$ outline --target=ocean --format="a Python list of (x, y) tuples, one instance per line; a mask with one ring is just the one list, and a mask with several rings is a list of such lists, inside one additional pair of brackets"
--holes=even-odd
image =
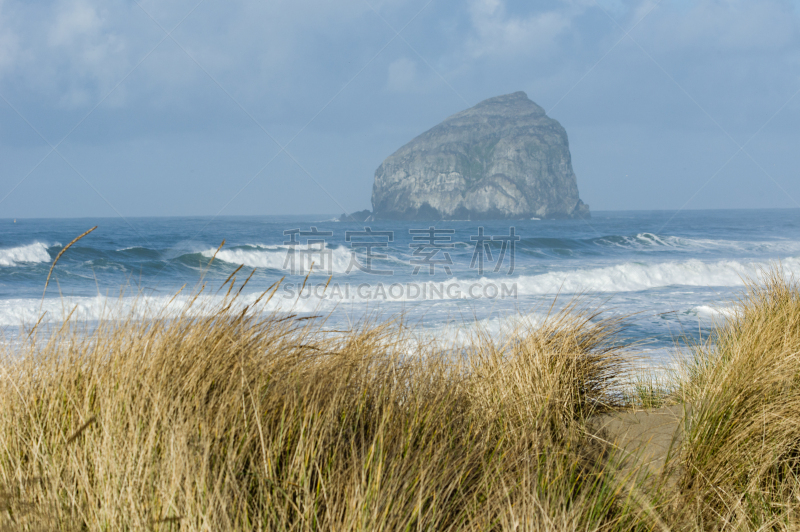
[[(715, 321), (730, 315), (731, 304), (742, 292), (746, 280), (778, 262), (789, 276), (800, 274), (800, 209), (786, 210), (743, 210), (595, 212), (590, 220), (391, 222), (348, 223), (336, 221), (333, 216), (184, 217), (109, 219), (0, 219), (0, 328), (8, 339), (46, 314), (43, 323), (56, 324), (66, 316), (91, 323), (133, 312), (143, 317), (165, 308), (177, 309), (203, 286), (201, 298), (220, 299), (228, 289), (220, 286), (237, 268), (235, 291), (251, 275), (240, 297), (243, 304), (253, 303), (261, 293), (280, 282), (266, 306), (275, 312), (326, 316), (325, 326), (338, 331), (366, 319), (403, 318), (438, 339), (454, 338), (477, 321), (487, 330), (501, 332), (524, 317), (543, 319), (555, 299), (557, 308), (580, 295), (585, 303), (602, 309), (605, 316), (629, 316), (625, 337), (637, 343), (644, 359), (657, 365), (671, 358), (680, 342), (707, 337)], [(57, 264), (43, 301), (42, 294), (50, 264), (68, 242), (94, 225), (97, 229), (67, 250)]]

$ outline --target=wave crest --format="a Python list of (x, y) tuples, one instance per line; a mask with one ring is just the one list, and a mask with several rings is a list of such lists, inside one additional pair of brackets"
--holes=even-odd
[[(533, 276), (522, 276), (517, 279), (520, 293), (529, 294), (577, 293), (584, 292), (629, 292), (673, 286), (694, 286), (698, 287), (717, 286), (731, 287), (742, 286), (746, 278), (755, 278), (772, 264), (765, 262), (747, 262), (729, 261), (703, 262), (698, 259), (681, 262), (667, 262), (651, 264), (632, 262), (605, 267), (547, 273)], [(786, 274), (797, 276), (800, 271), (800, 258), (787, 258), (780, 262)]]
[(33, 263), (50, 262), (51, 258), (47, 250), (47, 246), (43, 243), (39, 242), (35, 242), (28, 245), (4, 249), (0, 249), (0, 266), (9, 267), (13, 267), (23, 263)]
[[(236, 249), (220, 250), (216, 255), (216, 259), (232, 264), (242, 264), (246, 267), (290, 271), (292, 266), (289, 247), (277, 246), (272, 249), (265, 246), (259, 246), (259, 249)], [(313, 261), (314, 265), (313, 272), (323, 274), (330, 272), (343, 274), (347, 272), (351, 262), (351, 249), (342, 247), (323, 249), (324, 259), (318, 251), (308, 255), (297, 254), (294, 259), (295, 273), (304, 274), (308, 272)], [(209, 258), (213, 256), (216, 250), (207, 250), (202, 252), (202, 255)]]

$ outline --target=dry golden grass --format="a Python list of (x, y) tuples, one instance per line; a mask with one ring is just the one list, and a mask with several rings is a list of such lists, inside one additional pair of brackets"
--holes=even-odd
[(687, 366), (680, 392), (686, 401), (695, 405), (684, 457), (685, 473), (682, 483), (684, 501), (693, 507), (691, 519), (698, 527), (713, 523), (715, 527), (735, 530), (748, 529), (800, 529), (800, 361), (800, 290), (794, 280), (788, 278), (778, 267), (765, 273), (758, 283), (750, 281), (745, 294), (737, 304), (735, 316), (718, 327), (712, 340), (695, 348), (693, 361)]
[[(619, 339), (622, 324), (576, 302), (536, 326), (521, 320), (517, 331), (500, 339), (476, 328), (471, 342), (450, 353), (418, 341), (402, 322), (367, 322), (347, 333), (323, 334), (319, 321), (263, 312), (263, 302), (243, 309), (231, 289), (223, 302), (209, 308), (195, 298), (180, 314), (103, 321), (93, 331), (78, 322), (3, 345), (0, 383), (0, 530), (33, 530), (735, 530), (797, 529), (800, 491), (800, 289), (777, 270), (749, 289), (734, 320), (720, 325), (714, 340), (695, 347), (693, 361), (672, 389), (631, 374), (630, 358)], [(594, 436), (589, 427), (596, 414), (630, 406), (657, 406), (667, 398), (692, 405), (685, 439), (676, 454), (676, 482), (651, 482), (628, 463), (619, 470), (613, 448)]]
[(501, 344), (480, 330), (466, 351), (448, 355), (413, 340), (401, 323), (366, 324), (342, 335), (321, 335), (318, 322), (263, 313), (258, 305), (241, 311), (231, 295), (218, 307), (198, 309), (196, 300), (179, 316), (157, 316), (148, 320), (104, 321), (92, 332), (70, 323), (48, 335), (36, 334), (6, 356), (0, 390), (0, 485), (7, 487), (0, 502), (4, 527), (22, 529), (157, 530), (392, 530), (593, 529), (628, 520), (630, 501), (596, 458), (600, 453), (583, 432), (585, 422), (595, 412), (615, 405), (618, 376), (625, 366), (620, 347), (612, 344), (618, 322), (605, 321), (573, 305), (538, 328), (524, 325)]

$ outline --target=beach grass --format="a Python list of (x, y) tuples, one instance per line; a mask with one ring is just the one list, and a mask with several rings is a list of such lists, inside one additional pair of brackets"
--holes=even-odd
[[(453, 352), (425, 339), (401, 320), (367, 320), (347, 331), (327, 331), (323, 318), (298, 317), (264, 310), (271, 293), (245, 308), (231, 279), (227, 296), (213, 304), (197, 296), (181, 312), (101, 321), (93, 329), (72, 320), (46, 331), (26, 331), (17, 341), (4, 341), (0, 380), (0, 530), (735, 530), (796, 529), (800, 507), (800, 289), (777, 268), (749, 285), (732, 318), (719, 324), (712, 339), (686, 348), (691, 357), (667, 380), (637, 372), (623, 331), (627, 320), (606, 316), (584, 300), (575, 300), (537, 324), (518, 319), (516, 329), (500, 337), (476, 326), (470, 340)], [(659, 407), (684, 404), (691, 415), (675, 425), (684, 434), (662, 469), (654, 472), (620, 447), (613, 435), (594, 430), (598, 418)]]
[(685, 473), (681, 481), (682, 492), (693, 499), (696, 507), (691, 516), (695, 524), (714, 523), (732, 529), (797, 529), (800, 525), (800, 367), (800, 288), (778, 268), (764, 273), (758, 282), (749, 282), (745, 293), (735, 306), (735, 315), (718, 326), (709, 342), (695, 346), (685, 369), (679, 393), (684, 401), (694, 405), (683, 461)]

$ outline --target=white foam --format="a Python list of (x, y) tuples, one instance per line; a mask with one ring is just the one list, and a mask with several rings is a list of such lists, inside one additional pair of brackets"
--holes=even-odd
[(50, 262), (51, 258), (47, 250), (47, 245), (40, 242), (35, 242), (28, 245), (4, 249), (0, 249), (0, 266), (9, 267), (17, 266), (21, 263), (33, 263)]
[(745, 241), (689, 238), (668, 235), (660, 236), (652, 233), (644, 232), (633, 236), (623, 236), (620, 241), (615, 241), (608, 237), (600, 238), (598, 242), (615, 247), (631, 248), (643, 250), (663, 248), (669, 248), (677, 250), (710, 250), (727, 251), (794, 254), (800, 252), (800, 241), (784, 239), (765, 241)]
[(415, 341), (420, 344), (432, 345), (441, 350), (456, 349), (474, 344), (476, 339), (482, 336), (490, 338), (497, 343), (501, 343), (515, 334), (526, 329), (536, 329), (544, 325), (548, 319), (548, 314), (537, 313), (521, 314), (515, 312), (500, 316), (495, 316), (474, 321), (469, 321), (465, 318), (450, 321), (434, 327), (415, 329)]
[[(401, 303), (428, 300), (487, 299), (487, 295), (496, 297), (499, 290), (513, 298), (512, 292), (522, 296), (587, 293), (635, 292), (672, 286), (711, 287), (742, 287), (747, 279), (757, 279), (760, 273), (772, 265), (767, 262), (750, 262), (728, 261), (705, 262), (693, 259), (686, 261), (675, 261), (656, 263), (630, 262), (604, 267), (550, 272), (538, 275), (525, 275), (515, 278), (492, 278), (486, 277), (476, 280), (466, 280), (453, 277), (439, 282), (427, 281), (392, 282), (390, 278), (380, 279), (361, 288), (353, 283), (344, 297), (331, 289), (339, 280), (335, 276), (332, 283), (326, 287), (317, 283), (308, 282), (298, 299), (309, 302), (313, 300), (334, 302), (350, 301), (360, 303), (371, 301)], [(800, 272), (800, 258), (786, 258), (781, 263), (785, 273), (797, 277)], [(300, 292), (297, 284), (283, 287), (291, 295)]]
[[(540, 294), (594, 292), (616, 292), (637, 291), (672, 286), (718, 286), (729, 287), (742, 286), (746, 278), (757, 278), (760, 273), (773, 264), (765, 262), (747, 262), (729, 261), (703, 262), (696, 259), (682, 262), (644, 263), (632, 262), (606, 267), (555, 272), (532, 276), (521, 276), (516, 279), (506, 279), (506, 282), (517, 281), (520, 294)], [(796, 276), (800, 271), (800, 258), (787, 258), (780, 262), (785, 273)]]
[[(359, 271), (354, 267), (350, 268), (352, 250), (346, 247), (326, 248), (321, 252), (307, 253), (302, 253), (298, 250), (293, 262), (288, 248), (259, 246), (259, 249), (224, 249), (216, 253), (216, 259), (229, 263), (252, 268), (266, 268), (278, 270), (291, 271), (294, 263), (295, 273), (304, 275), (310, 270), (313, 261), (313, 272), (320, 274), (337, 273), (342, 274), (347, 273), (348, 267), (352, 271)], [(202, 251), (203, 256), (212, 257), (217, 250)]]
[(702, 319), (723, 320), (737, 316), (736, 315), (736, 308), (731, 306), (719, 306), (701, 305), (691, 309), (691, 312)]
[[(114, 297), (107, 296), (48, 298), (43, 301), (37, 298), (0, 300), (0, 328), (11, 328), (23, 325), (30, 327), (44, 314), (43, 324), (59, 324), (69, 315), (71, 322), (94, 322), (101, 319), (113, 320), (130, 318), (139, 319), (159, 316), (166, 317), (175, 317), (188, 308), (187, 304), (193, 300), (189, 313), (193, 315), (203, 315), (214, 311), (223, 300), (223, 295), (202, 295), (196, 299), (188, 295), (170, 296), (136, 296)], [(321, 310), (319, 301), (285, 300), (277, 295), (263, 305), (262, 309), (269, 311), (309, 313)], [(261, 293), (252, 293), (240, 296), (235, 304), (242, 309), (253, 304)]]
[(713, 248), (745, 252), (770, 253), (775, 253), (789, 255), (793, 255), (800, 252), (800, 241), (784, 239), (765, 241), (742, 241), (720, 240), (693, 239), (688, 241), (690, 245), (698, 247)]
[[(45, 312), (44, 323), (59, 323), (71, 312), (71, 321), (92, 322), (102, 319), (139, 318), (151, 317), (160, 312), (167, 316), (176, 315), (184, 309), (190, 296), (122, 296), (95, 296), (71, 296), (47, 298), (43, 303), (37, 298), (0, 299), (0, 327), (4, 328), (35, 324)], [(314, 313), (325, 315), (338, 307), (346, 312), (352, 307), (354, 319), (358, 319), (364, 311), (376, 309), (388, 304), (393, 310), (400, 310), (396, 305), (420, 300), (412, 298), (392, 298), (387, 284), (384, 290), (379, 290), (376, 282), (360, 293), (355, 285), (350, 286), (349, 298), (337, 297), (330, 284), (325, 290), (325, 282), (308, 282), (303, 293), (299, 293), (300, 283), (293, 283), (291, 290), (286, 289), (290, 281), (285, 281), (263, 308), (268, 311), (288, 312), (305, 314)], [(456, 290), (438, 290), (442, 297), (429, 298), (433, 302), (465, 297), (466, 284), (454, 279), (449, 282)], [(203, 313), (221, 302), (222, 295), (203, 294), (192, 308), (192, 313)], [(240, 306), (252, 305), (260, 293), (241, 294), (237, 301)]]

